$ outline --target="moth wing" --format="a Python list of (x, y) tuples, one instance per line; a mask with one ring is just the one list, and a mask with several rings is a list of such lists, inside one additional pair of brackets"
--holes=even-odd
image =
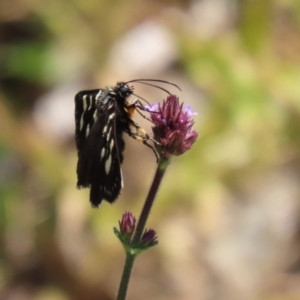
[(98, 207), (104, 199), (111, 203), (115, 201), (119, 194), (123, 186), (122, 179), (122, 175), (120, 165), (123, 159), (122, 153), (125, 145), (122, 136), (122, 131), (117, 131), (117, 109), (115, 101), (107, 101), (107, 99), (103, 99), (98, 108), (97, 118), (84, 142), (80, 146), (80, 150), (78, 154), (78, 159), (77, 172), (78, 180), (77, 184), (78, 188), (86, 187), (90, 187), (90, 201), (94, 207)]
[(82, 150), (83, 146), (97, 119), (97, 106), (101, 100), (105, 92), (101, 88), (96, 90), (82, 91), (76, 94), (75, 99), (75, 137), (78, 154)]

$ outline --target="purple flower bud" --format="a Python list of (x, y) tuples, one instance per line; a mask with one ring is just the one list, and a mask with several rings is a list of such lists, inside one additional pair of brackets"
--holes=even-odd
[(152, 246), (157, 243), (156, 239), (157, 241), (156, 231), (152, 229), (146, 230), (148, 229), (146, 229), (141, 238), (140, 245), (142, 247), (147, 247)]
[(166, 100), (164, 100), (162, 105), (158, 104), (155, 104), (148, 108), (150, 112), (150, 116), (154, 126), (152, 127), (154, 135), (154, 139), (160, 143), (163, 156), (166, 160), (171, 155), (179, 156), (189, 150), (198, 137), (198, 133), (192, 129), (194, 122), (192, 116), (198, 114), (191, 110), (190, 106), (185, 106), (179, 103), (179, 98), (174, 95), (170, 95)]
[(123, 215), (121, 221), (119, 221), (119, 226), (121, 235), (127, 240), (129, 241), (130, 240), (135, 229), (136, 222), (136, 218), (133, 216), (131, 212), (126, 211)]

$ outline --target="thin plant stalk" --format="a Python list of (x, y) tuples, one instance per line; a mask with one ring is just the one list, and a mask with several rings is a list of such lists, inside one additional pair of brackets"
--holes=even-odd
[(131, 242), (131, 249), (126, 253), (126, 257), (120, 284), (118, 293), (117, 300), (125, 300), (126, 298), (129, 282), (133, 266), (135, 259), (138, 254), (135, 250), (139, 246), (143, 232), (144, 232), (146, 223), (148, 218), (160, 185), (164, 176), (167, 167), (169, 163), (169, 160), (160, 159), (158, 166), (152, 183), (145, 202), (141, 212), (133, 238)]
[(116, 299), (119, 300), (125, 300), (126, 298), (127, 292), (131, 274), (133, 267), (134, 261), (136, 257), (137, 256), (133, 253), (129, 253), (127, 252), (124, 266), (120, 284), (118, 294)]

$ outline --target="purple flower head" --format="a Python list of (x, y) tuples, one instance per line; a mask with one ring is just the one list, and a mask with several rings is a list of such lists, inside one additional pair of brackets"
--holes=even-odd
[(153, 245), (157, 244), (157, 240), (156, 231), (152, 229), (147, 230), (147, 228), (141, 237), (140, 246), (144, 248), (145, 247), (153, 246)]
[(136, 222), (136, 218), (133, 216), (131, 212), (126, 211), (123, 215), (121, 221), (119, 221), (119, 226), (121, 235), (127, 240), (129, 241), (130, 240), (135, 229)]
[(198, 137), (198, 133), (191, 129), (194, 123), (192, 116), (198, 114), (191, 110), (190, 106), (184, 106), (183, 103), (179, 104), (179, 98), (174, 95), (169, 95), (162, 105), (158, 104), (155, 104), (149, 107), (150, 115), (151, 119), (154, 124), (153, 128), (154, 139), (161, 144), (161, 152), (166, 159), (171, 155), (179, 156), (189, 150)]

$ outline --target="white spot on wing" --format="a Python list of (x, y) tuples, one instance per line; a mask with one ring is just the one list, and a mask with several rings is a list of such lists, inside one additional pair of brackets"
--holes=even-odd
[(97, 119), (97, 111), (96, 109), (93, 115), (93, 118), (95, 122)]
[(108, 126), (106, 124), (103, 129), (103, 134), (105, 134), (107, 130)]
[(111, 127), (108, 133), (106, 138), (108, 142), (110, 139), (111, 131)]
[(80, 130), (82, 130), (83, 126), (83, 122), (84, 124), (83, 120), (84, 114), (86, 110), (87, 106), (87, 96), (85, 96), (87, 95), (83, 96), (82, 100), (83, 104), (83, 112), (80, 119)]
[(96, 96), (96, 100), (97, 99), (101, 96), (102, 92), (102, 90), (99, 90), (99, 91)]
[(88, 123), (86, 130), (86, 137), (88, 137), (90, 130), (90, 126)]
[(108, 119), (109, 120), (113, 119), (115, 115), (115, 113), (114, 113), (110, 114), (110, 115)]
[(84, 95), (83, 98), (83, 111), (85, 111), (87, 106), (87, 95)]
[(105, 155), (105, 148), (102, 148), (100, 157), (101, 161), (104, 157)]
[(83, 124), (83, 115), (82, 113), (80, 120), (80, 130), (82, 130)]
[(89, 98), (90, 102), (89, 100), (89, 105), (87, 109), (88, 110), (90, 110), (92, 108), (93, 100), (93, 96), (90, 96), (90, 100)]
[(111, 160), (111, 155), (109, 155), (109, 156), (105, 163), (105, 170), (107, 174), (109, 173), (111, 166), (112, 158)]
[(110, 147), (111, 150), (114, 146), (114, 140), (111, 140)]
[(123, 188), (123, 179), (122, 170), (120, 168), (121, 180), (121, 188)]

